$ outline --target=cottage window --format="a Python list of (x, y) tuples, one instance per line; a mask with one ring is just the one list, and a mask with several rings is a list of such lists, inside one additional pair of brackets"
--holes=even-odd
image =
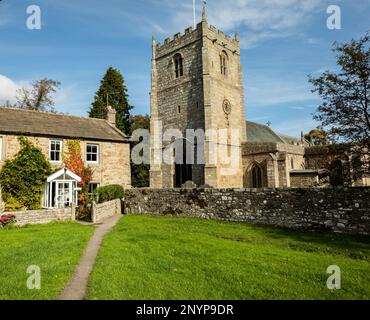
[(175, 77), (178, 78), (182, 77), (184, 73), (183, 70), (183, 59), (181, 55), (182, 54), (177, 54), (174, 56), (175, 72)]
[(93, 194), (95, 191), (95, 190), (99, 188), (99, 183), (89, 183), (88, 188), (88, 190), (89, 194)]
[(99, 146), (96, 144), (87, 144), (86, 153), (86, 161), (92, 163), (98, 163), (99, 161)]
[(50, 161), (55, 162), (61, 162), (62, 156), (61, 151), (62, 153), (62, 141), (58, 140), (50, 140)]

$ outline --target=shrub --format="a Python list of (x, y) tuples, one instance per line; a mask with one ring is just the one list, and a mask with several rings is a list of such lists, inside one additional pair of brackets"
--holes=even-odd
[(78, 220), (87, 221), (91, 221), (91, 209), (92, 205), (93, 197), (86, 193), (87, 192), (83, 192), (79, 194), (79, 204), (77, 208), (76, 209), (76, 219)]
[(122, 186), (118, 185), (110, 185), (102, 187), (101, 187), (97, 189), (94, 193), (94, 199), (98, 202), (96, 203), (101, 203), (117, 199), (122, 199), (124, 196), (124, 190)]
[(10, 227), (16, 223), (16, 216), (13, 214), (5, 214), (1, 216), (0, 217), (0, 223), (1, 227), (5, 228), (6, 227)]
[(8, 210), (16, 210), (24, 208), (32, 210), (41, 209), (41, 199), (45, 181), (52, 171), (50, 164), (42, 153), (41, 149), (35, 146), (24, 137), (18, 137), (20, 144), (20, 150), (13, 159), (7, 160), (0, 172), (0, 184), (2, 187), (2, 196)]

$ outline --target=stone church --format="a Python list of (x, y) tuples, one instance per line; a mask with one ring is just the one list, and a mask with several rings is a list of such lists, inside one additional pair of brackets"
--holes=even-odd
[[(232, 38), (207, 23), (205, 7), (203, 7), (202, 20), (194, 29), (190, 27), (186, 29), (184, 34), (176, 33), (172, 39), (166, 38), (163, 44), (156, 43), (154, 36), (152, 46), (151, 127), (151, 153), (150, 188), (178, 188), (191, 181), (193, 185), (220, 188), (258, 188), (297, 187), (318, 185), (320, 177), (320, 168), (306, 168), (305, 150), (309, 143), (303, 138), (298, 139), (278, 134), (268, 126), (246, 121), (244, 108), (245, 102), (239, 38), (237, 32)], [(195, 159), (200, 156), (197, 152), (198, 140), (191, 141), (174, 133), (169, 141), (156, 134), (160, 127), (161, 132), (175, 130), (185, 136), (186, 130), (227, 130), (227, 137), (222, 142), (216, 137), (205, 137), (204, 142), (203, 163)], [(230, 165), (211, 159), (212, 150), (216, 146), (225, 153), (234, 155), (237, 159), (238, 167), (226, 174)], [(174, 161), (165, 163), (159, 159), (166, 147), (180, 143), (183, 149), (181, 162), (176, 157), (177, 148), (174, 148)], [(192, 150), (192, 157), (195, 161), (189, 164), (186, 152)], [(232, 130), (238, 132), (237, 139), (232, 137)]]

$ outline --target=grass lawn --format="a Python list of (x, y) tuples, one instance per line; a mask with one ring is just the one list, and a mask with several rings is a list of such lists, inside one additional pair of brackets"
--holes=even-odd
[[(140, 216), (126, 216), (106, 237), (89, 285), (88, 299), (273, 299), (370, 299), (370, 239), (360, 239), (330, 234), (307, 233), (241, 224), (183, 218)], [(329, 276), (326, 272), (329, 265), (339, 265), (342, 273), (342, 289), (334, 291), (326, 289), (326, 281)]]
[[(80, 225), (75, 223), (51, 223), (53, 224), (29, 226), (7, 230), (0, 230), (1, 247), (0, 254), (0, 299), (24, 300), (41, 299), (56, 299), (70, 278), (88, 241), (92, 235), (93, 227)], [(30, 275), (26, 272), (29, 265), (36, 265), (40, 267), (41, 271), (41, 290), (29, 290), (26, 284), (27, 280)]]

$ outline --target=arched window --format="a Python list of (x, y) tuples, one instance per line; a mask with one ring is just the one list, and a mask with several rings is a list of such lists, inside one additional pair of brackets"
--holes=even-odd
[(174, 56), (175, 72), (175, 77), (177, 78), (182, 77), (184, 73), (183, 70), (183, 59), (181, 55), (179, 53)]
[(257, 165), (254, 165), (252, 169), (252, 184), (253, 188), (262, 188), (263, 186), (263, 173), (261, 167)]
[(220, 70), (222, 75), (227, 76), (227, 65), (228, 57), (226, 52), (224, 51), (223, 51), (220, 56)]

